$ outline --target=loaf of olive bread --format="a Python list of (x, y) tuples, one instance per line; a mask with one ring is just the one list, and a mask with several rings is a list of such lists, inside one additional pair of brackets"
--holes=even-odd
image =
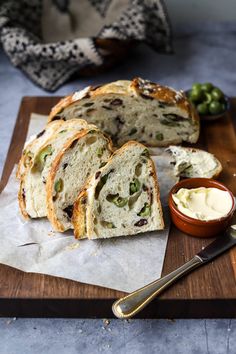
[(73, 228), (71, 221), (74, 203), (88, 179), (106, 162), (112, 153), (112, 146), (110, 138), (105, 136), (102, 132), (97, 129), (86, 129), (75, 135), (71, 138), (60, 152), (52, 163), (50, 171), (46, 180), (46, 194), (47, 214), (48, 218), (52, 225), (54, 230), (62, 232), (71, 228)]
[(199, 132), (199, 118), (194, 108), (182, 91), (175, 91), (174, 89), (156, 84), (140, 78), (136, 78), (131, 81), (118, 81), (105, 85), (94, 87), (88, 87), (61, 100), (51, 111), (49, 118), (49, 122), (62, 119), (67, 120), (74, 118), (84, 118), (88, 123), (93, 123), (100, 129), (110, 135), (115, 145), (120, 146), (131, 139), (135, 140), (150, 146), (168, 146), (172, 144), (178, 144), (183, 141), (194, 143), (198, 140)]
[(183, 147), (179, 146), (170, 146), (166, 151), (170, 154), (173, 159), (171, 163), (174, 167), (174, 171), (176, 176), (191, 178), (199, 177), (204, 178), (216, 178), (220, 174), (222, 170), (222, 166), (219, 160), (212, 154), (206, 151), (194, 148)]
[(105, 238), (133, 235), (143, 232), (163, 229), (164, 225), (159, 194), (159, 188), (154, 164), (149, 155), (148, 149), (143, 145), (134, 141), (130, 141), (123, 146), (114, 153), (105, 166), (98, 170), (94, 176), (89, 181), (78, 197), (74, 205), (72, 220), (74, 227), (74, 234), (77, 239), (86, 237), (90, 239)]
[[(46, 180), (51, 168), (52, 163), (55, 158), (62, 150), (67, 141), (71, 139), (74, 135), (82, 130), (87, 129), (88, 125), (84, 120), (73, 119), (66, 122), (63, 121), (58, 130), (56, 128), (54, 132), (46, 141), (43, 139), (36, 142), (37, 148), (31, 156), (28, 164), (23, 164), (25, 170), (24, 171), (20, 178), (20, 189), (18, 195), (19, 204), (21, 213), (26, 219), (30, 217), (32, 218), (43, 217), (47, 216), (46, 201)], [(94, 125), (89, 125), (91, 129), (97, 129)]]

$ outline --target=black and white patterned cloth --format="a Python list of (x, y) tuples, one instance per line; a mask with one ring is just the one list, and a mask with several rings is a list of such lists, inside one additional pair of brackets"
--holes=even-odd
[(121, 41), (144, 41), (158, 51), (166, 53), (171, 52), (171, 31), (165, 8), (161, 0), (0, 0), (0, 40), (5, 51), (13, 64), (27, 74), (30, 79), (43, 88), (50, 91), (54, 91), (72, 76), (85, 67), (97, 67), (103, 64), (107, 54), (96, 45), (96, 38), (107, 39), (113, 39)]

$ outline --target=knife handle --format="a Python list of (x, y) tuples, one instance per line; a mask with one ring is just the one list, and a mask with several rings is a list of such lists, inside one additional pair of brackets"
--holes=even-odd
[(140, 311), (159, 294), (176, 281), (192, 270), (200, 266), (204, 262), (201, 258), (196, 255), (192, 259), (181, 266), (172, 272), (161, 278), (137, 290), (118, 300), (113, 304), (112, 309), (115, 316), (122, 319), (128, 318), (132, 317)]

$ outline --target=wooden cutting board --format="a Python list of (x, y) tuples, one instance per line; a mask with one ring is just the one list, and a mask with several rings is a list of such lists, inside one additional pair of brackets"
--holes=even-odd
[[(89, 285), (50, 276), (23, 272), (4, 265), (0, 265), (0, 316), (36, 317), (113, 317), (111, 306), (114, 300), (124, 295), (124, 293), (96, 286)], [(236, 249), (234, 248), (209, 264), (198, 269), (181, 280), (148, 306), (138, 317), (143, 318), (223, 318), (236, 317)], [(200, 141), (194, 146), (202, 148), (216, 155), (222, 163), (224, 169), (219, 179), (228, 186), (236, 196), (236, 138), (235, 134), (236, 116), (236, 98), (231, 100), (232, 106), (231, 113), (221, 120), (202, 124)], [(4, 169), (0, 187), (3, 188), (7, 181), (14, 165), (19, 159), (26, 135), (31, 112), (42, 114), (48, 114), (52, 106), (57, 103), (60, 97), (23, 97)], [(172, 226), (167, 247), (162, 275), (166, 274), (183, 264), (213, 240), (211, 239), (198, 239), (185, 235)], [(14, 229), (11, 236), (14, 237)]]

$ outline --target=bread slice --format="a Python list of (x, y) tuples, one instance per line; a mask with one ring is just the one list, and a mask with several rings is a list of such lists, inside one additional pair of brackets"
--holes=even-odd
[(49, 116), (49, 122), (54, 120), (63, 119), (68, 120), (72, 118), (84, 118), (87, 122), (96, 124), (103, 131), (110, 135), (115, 145), (120, 146), (124, 143), (132, 139), (153, 147), (158, 146), (166, 147), (172, 144), (178, 144), (184, 141), (191, 143), (195, 143), (198, 139), (199, 133), (199, 118), (194, 108), (182, 91), (175, 91), (174, 89), (156, 84), (140, 78), (136, 78), (131, 81), (118, 81), (98, 87), (89, 87), (63, 99), (53, 108)]
[[(29, 166), (26, 169), (20, 180), (20, 189), (18, 195), (20, 210), (24, 218), (30, 218), (44, 217), (47, 215), (46, 200), (46, 182), (52, 163), (57, 155), (62, 150), (64, 145), (77, 133), (84, 129), (88, 129), (88, 125), (84, 120), (73, 119), (64, 123), (61, 125), (59, 130), (57, 129), (55, 133), (42, 145), (37, 149), (37, 153), (34, 154)], [(90, 129), (98, 129), (93, 125), (89, 125)]]
[(52, 122), (46, 126), (46, 128), (35, 136), (30, 137), (30, 138), (25, 144), (20, 160), (18, 164), (16, 175), (16, 176), (19, 180), (23, 174), (24, 174), (25, 170), (28, 166), (31, 166), (31, 164), (34, 158), (34, 156), (37, 152), (45, 143), (50, 137), (58, 131), (59, 131), (64, 122), (63, 120), (59, 121), (56, 121)]
[(85, 130), (73, 136), (63, 148), (54, 161), (47, 179), (46, 185), (47, 197), (46, 195), (47, 209), (47, 215), (54, 229), (54, 230), (63, 232), (73, 227), (71, 222), (71, 218), (73, 210), (73, 205), (88, 178), (96, 172), (108, 159), (112, 153), (112, 147), (110, 138), (106, 137), (102, 132), (96, 129)]
[(217, 178), (222, 170), (222, 166), (219, 160), (212, 154), (208, 152), (199, 149), (177, 146), (170, 146), (166, 151), (172, 155), (173, 161), (170, 163), (174, 165), (175, 176), (191, 178), (197, 177), (210, 178)]
[(160, 230), (164, 228), (164, 225), (160, 200), (158, 183), (154, 164), (146, 147), (138, 142), (130, 141), (115, 152), (104, 167), (97, 171), (80, 194), (74, 205), (72, 221), (74, 226), (74, 232), (76, 239), (87, 237), (90, 239), (105, 238), (133, 235), (148, 231)]

